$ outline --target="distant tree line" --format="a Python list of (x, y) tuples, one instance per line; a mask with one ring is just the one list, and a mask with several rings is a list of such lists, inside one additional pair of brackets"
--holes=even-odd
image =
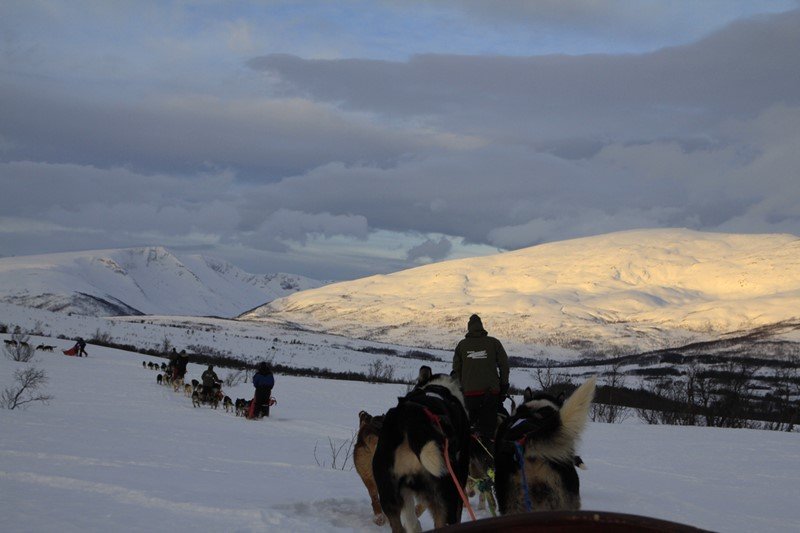
[[(620, 422), (634, 415), (649, 424), (765, 429), (783, 431), (795, 431), (800, 420), (800, 357), (793, 355), (774, 364), (770, 375), (758, 375), (762, 368), (746, 358), (728, 361), (713, 369), (693, 361), (684, 370), (673, 368), (648, 378), (643, 386), (636, 388), (628, 387), (619, 361), (602, 374), (596, 393), (592, 414), (593, 421)], [(540, 389), (556, 394), (563, 393), (567, 396), (576, 386), (570, 377), (558, 371), (561, 367), (554, 365), (537, 369), (536, 374)]]

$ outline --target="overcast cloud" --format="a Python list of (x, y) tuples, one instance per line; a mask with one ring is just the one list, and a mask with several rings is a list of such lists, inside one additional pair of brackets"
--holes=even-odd
[(253, 272), (290, 271), (322, 279), (343, 279), (393, 271), (424, 263), (624, 229), (677, 226), (709, 231), (800, 233), (800, 10), (796, 1), (752, 2), (583, 1), (507, 2), (342, 2), (47, 2), (9, 1), (0, 6), (0, 222), (0, 255), (157, 244), (226, 258)]

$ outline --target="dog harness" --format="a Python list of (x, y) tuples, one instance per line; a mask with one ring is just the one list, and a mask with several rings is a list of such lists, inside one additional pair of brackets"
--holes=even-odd
[(445, 402), (445, 399), (441, 396), (438, 394), (434, 392), (428, 392), (426, 391), (424, 396), (436, 398), (443, 402)]
[(533, 508), (533, 504), (528, 485), (525, 471), (524, 442), (526, 439), (524, 438), (514, 443), (515, 447), (515, 454), (517, 457), (521, 473), (524, 501), (525, 501), (526, 511), (532, 512)]
[(525, 471), (525, 446), (529, 437), (541, 432), (546, 426), (541, 425), (543, 421), (547, 421), (557, 415), (557, 413), (544, 418), (539, 419), (535, 422), (529, 417), (519, 417), (509, 425), (506, 429), (502, 439), (501, 445), (508, 447), (508, 443), (512, 445), (514, 454), (519, 466), (521, 475), (521, 482), (526, 510), (530, 513), (533, 509), (533, 504), (529, 488)]
[[(444, 442), (444, 447), (443, 454), (446, 466), (452, 481), (458, 492), (472, 520), (476, 522), (477, 518), (463, 489), (457, 479), (450, 460), (449, 451), (449, 440), (445, 432), (442, 424), (442, 420), (448, 420), (446, 415), (440, 415), (433, 412), (429, 407), (411, 399), (408, 402), (422, 408), (423, 412), (431, 423), (441, 432)], [(407, 400), (411, 396), (423, 396), (436, 399), (446, 405), (451, 405), (455, 403), (451, 400), (447, 400), (441, 395), (429, 390), (422, 390), (419, 392), (410, 394), (406, 396)]]

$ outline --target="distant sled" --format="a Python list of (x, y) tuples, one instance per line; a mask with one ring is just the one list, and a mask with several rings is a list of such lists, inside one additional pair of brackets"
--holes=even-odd
[[(258, 418), (256, 415), (256, 411), (257, 407), (255, 399), (255, 394), (253, 398), (249, 403), (245, 417), (248, 419), (254, 419)], [(269, 401), (269, 407), (273, 406), (277, 404), (277, 400), (274, 396), (270, 396)]]
[(77, 345), (72, 347), (72, 348), (67, 350), (63, 350), (64, 355), (71, 356), (76, 356), (78, 352), (78, 348)]

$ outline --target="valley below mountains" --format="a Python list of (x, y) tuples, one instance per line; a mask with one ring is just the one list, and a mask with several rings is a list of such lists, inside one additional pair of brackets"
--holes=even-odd
[(797, 343), (800, 337), (796, 329), (784, 325), (800, 322), (800, 238), (787, 234), (747, 235), (700, 232), (680, 228), (628, 231), (551, 243), (492, 255), (434, 263), (389, 274), (330, 284), (292, 274), (252, 275), (227, 262), (197, 255), (178, 256), (162, 247), (76, 252), (0, 259), (0, 302), (76, 315), (102, 317), (138, 315), (235, 318), (239, 323), (264, 324), (292, 330), (329, 334), (362, 341), (449, 351), (464, 334), (469, 315), (479, 313), (489, 334), (501, 339), (509, 353), (525, 358), (561, 360), (608, 359), (715, 341), (776, 325), (771, 334), (776, 343)]
[(652, 423), (792, 430), (800, 419), (796, 403), (800, 395), (800, 239), (791, 235), (731, 235), (678, 230), (642, 230), (557, 242), (489, 256), (441, 262), (394, 273), (327, 285), (291, 275), (252, 276), (229, 264), (196, 256), (178, 258), (163, 248), (152, 248), (0, 259), (0, 330), (71, 340), (83, 335), (90, 343), (166, 358), (171, 347), (187, 350), (194, 362), (206, 361), (241, 370), (266, 359), (282, 374), (377, 382), (410, 383), (422, 364), (449, 373), (454, 345), (464, 336), (469, 315), (478, 313), (490, 335), (501, 339), (510, 357), (512, 390), (568, 388), (594, 375), (599, 377), (597, 421), (618, 422), (635, 411)]

